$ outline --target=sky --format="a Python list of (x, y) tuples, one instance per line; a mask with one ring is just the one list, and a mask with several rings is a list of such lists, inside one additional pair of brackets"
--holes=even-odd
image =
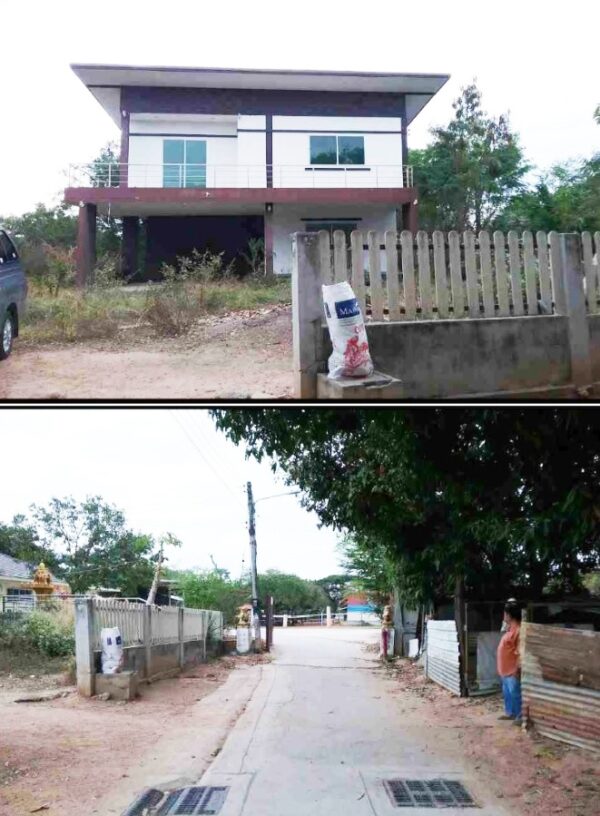
[(2, 428), (11, 432), (2, 434), (3, 460), (11, 463), (9, 477), (3, 479), (0, 507), (0, 522), (9, 523), (16, 514), (26, 513), (32, 504), (45, 505), (51, 498), (71, 496), (78, 500), (97, 495), (124, 511), (131, 529), (157, 536), (170, 532), (182, 541), (182, 547), (167, 552), (170, 568), (211, 568), (211, 554), (220, 568), (228, 569), (233, 577), (240, 577), (243, 558), (249, 567), (246, 482), (251, 480), (256, 501), (257, 562), (259, 571), (276, 569), (313, 580), (340, 571), (336, 546), (341, 536), (328, 528), (319, 528), (317, 516), (302, 509), (296, 496), (290, 495), (263, 501), (259, 499), (295, 490), (273, 476), (269, 464), (245, 459), (244, 449), (229, 442), (204, 409), (139, 409), (9, 409), (2, 411)]
[(428, 143), (430, 126), (448, 123), (452, 102), (462, 87), (476, 77), (483, 94), (485, 107), (495, 116), (508, 110), (530, 161), (542, 169), (567, 158), (588, 157), (600, 149), (600, 128), (592, 119), (600, 98), (598, 47), (600, 4), (591, 0), (572, 0), (566, 5), (555, 0), (504, 0), (500, 4), (476, 0), (420, 0), (419, 4), (398, 0), (347, 0), (342, 4), (308, 0), (296, 5), (280, 0), (223, 0), (219, 3), (200, 0), (104, 0), (99, 5), (77, 0), (0, 0), (3, 34), (0, 61), (4, 105), (0, 130), (0, 155), (3, 161), (0, 189), (0, 215), (20, 214), (38, 203), (56, 204), (66, 183), (68, 164), (92, 160), (107, 141), (118, 138), (118, 129), (68, 67), (76, 62), (251, 68), (450, 73), (453, 78), (421, 114), (409, 132), (410, 146), (421, 147)]

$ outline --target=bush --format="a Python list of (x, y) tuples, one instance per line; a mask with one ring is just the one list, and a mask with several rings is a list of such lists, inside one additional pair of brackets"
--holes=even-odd
[(74, 631), (72, 627), (64, 624), (57, 615), (50, 612), (36, 612), (27, 615), (24, 628), (24, 634), (32, 648), (49, 657), (69, 656), (74, 653), (75, 647)]
[(37, 652), (47, 657), (62, 657), (74, 654), (75, 648), (74, 625), (71, 610), (55, 609), (57, 610), (39, 611), (11, 616), (4, 616), (0, 630), (0, 647), (21, 652)]
[(176, 336), (188, 333), (205, 311), (204, 301), (205, 297), (204, 287), (198, 284), (181, 282), (176, 284), (167, 284), (158, 291), (148, 295), (144, 311), (144, 317), (159, 336)]

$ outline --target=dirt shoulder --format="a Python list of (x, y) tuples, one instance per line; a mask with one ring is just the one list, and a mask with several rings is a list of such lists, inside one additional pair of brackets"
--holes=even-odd
[(246, 687), (251, 674), (260, 670), (261, 656), (248, 658), (225, 657), (193, 668), (181, 676), (141, 687), (141, 697), (130, 703), (81, 698), (77, 694), (37, 703), (14, 703), (17, 692), (5, 689), (0, 697), (0, 720), (2, 727), (0, 746), (0, 812), (5, 816), (23, 816), (45, 805), (48, 816), (80, 816), (84, 813), (108, 814), (121, 812), (145, 786), (159, 781), (161, 774), (170, 774), (175, 767), (180, 774), (189, 766), (200, 775), (210, 762), (232, 720), (236, 719), (248, 693)]
[(0, 365), (0, 399), (187, 399), (284, 399), (292, 396), (292, 347), (291, 306), (274, 306), (250, 311), (239, 311), (202, 320), (191, 334), (183, 338), (156, 339), (134, 330), (121, 332), (115, 340), (77, 343), (70, 345), (27, 345), (17, 341), (12, 357)]
[(600, 790), (600, 772), (597, 755), (525, 732), (511, 723), (497, 720), (503, 710), (500, 696), (465, 698), (457, 698), (424, 677), (422, 669), (408, 659), (401, 659), (383, 669), (396, 686), (392, 691), (408, 718), (419, 717), (424, 727), (430, 726), (437, 735), (436, 741), (448, 742), (448, 747), (459, 752), (494, 795), (505, 800), (508, 811), (526, 816), (538, 816), (542, 814), (564, 814), (568, 816), (597, 816)]

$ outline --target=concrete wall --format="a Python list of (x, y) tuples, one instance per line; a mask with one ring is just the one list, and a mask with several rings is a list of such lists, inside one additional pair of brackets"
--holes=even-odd
[[(139, 680), (151, 680), (176, 673), (186, 667), (206, 661), (208, 657), (222, 653), (222, 640), (211, 640), (207, 643), (208, 632), (212, 631), (210, 621), (214, 619), (219, 627), (217, 637), (222, 638), (222, 613), (191, 610), (179, 609), (173, 618), (176, 635), (168, 637), (168, 642), (152, 642), (162, 639), (160, 621), (153, 624), (154, 612), (159, 609), (142, 606), (144, 622), (140, 622), (137, 610), (121, 608), (117, 604), (111, 613), (117, 622), (120, 613), (124, 632), (123, 640), (127, 644), (129, 638), (136, 638), (123, 648), (123, 670), (137, 673)], [(78, 691), (84, 696), (93, 696), (96, 692), (96, 675), (101, 673), (101, 651), (97, 647), (100, 622), (99, 615), (105, 613), (92, 598), (77, 598), (75, 602), (75, 637)], [(153, 625), (158, 627), (153, 637)], [(187, 627), (186, 616), (191, 622)]]
[[(401, 118), (392, 117), (273, 116), (273, 187), (322, 187), (326, 188), (349, 187), (403, 187)], [(266, 116), (260, 115), (146, 114), (132, 113), (130, 119), (128, 184), (134, 187), (163, 187), (163, 141), (170, 138), (198, 139), (206, 142), (207, 158), (207, 187), (232, 188), (266, 188)], [(310, 167), (310, 135), (326, 134), (364, 135), (365, 166), (352, 165), (346, 173), (339, 168), (328, 172), (322, 165), (316, 172)]]
[[(355, 117), (273, 116), (273, 147), (274, 187), (402, 187), (402, 143), (400, 118), (386, 117)], [(365, 169), (357, 170), (357, 164), (347, 174), (338, 169), (327, 172), (322, 165), (318, 171), (310, 169), (310, 135), (364, 135)]]
[(160, 118), (132, 114), (130, 124), (129, 151), (129, 185), (135, 187), (163, 187), (163, 143), (165, 139), (176, 138), (205, 141), (207, 161), (207, 187), (238, 187), (238, 176), (237, 117), (204, 117), (198, 116), (176, 117), (161, 116)]
[[(406, 397), (428, 398), (503, 391), (568, 384), (570, 380), (570, 366), (567, 319), (559, 316), (541, 316), (457, 321), (425, 321), (367, 324), (367, 330), (372, 358), (377, 369), (402, 380)], [(322, 361), (324, 365), (331, 351), (327, 328), (322, 328)]]
[[(550, 243), (554, 266), (552, 274), (555, 314), (493, 317), (473, 317), (457, 320), (393, 320), (389, 322), (366, 322), (370, 351), (377, 371), (401, 380), (401, 398), (418, 399), (495, 395), (568, 396), (583, 392), (600, 380), (600, 317), (586, 314), (580, 246), (582, 239), (577, 234), (551, 234)], [(324, 320), (321, 284), (331, 273), (330, 268), (324, 269), (318, 236), (299, 232), (293, 238), (294, 265), (292, 279), (293, 309), (293, 360), (296, 397), (311, 399), (317, 397), (318, 373), (325, 371), (331, 346)]]
[(590, 352), (593, 381), (600, 381), (600, 315), (594, 315), (592, 316), (588, 316), (588, 322), (590, 337)]

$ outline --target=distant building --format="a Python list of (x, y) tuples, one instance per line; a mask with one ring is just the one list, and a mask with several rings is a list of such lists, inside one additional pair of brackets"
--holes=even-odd
[(346, 610), (346, 621), (349, 623), (362, 623), (378, 625), (381, 621), (380, 616), (376, 613), (374, 605), (369, 602), (366, 593), (353, 593), (347, 597), (345, 602)]

